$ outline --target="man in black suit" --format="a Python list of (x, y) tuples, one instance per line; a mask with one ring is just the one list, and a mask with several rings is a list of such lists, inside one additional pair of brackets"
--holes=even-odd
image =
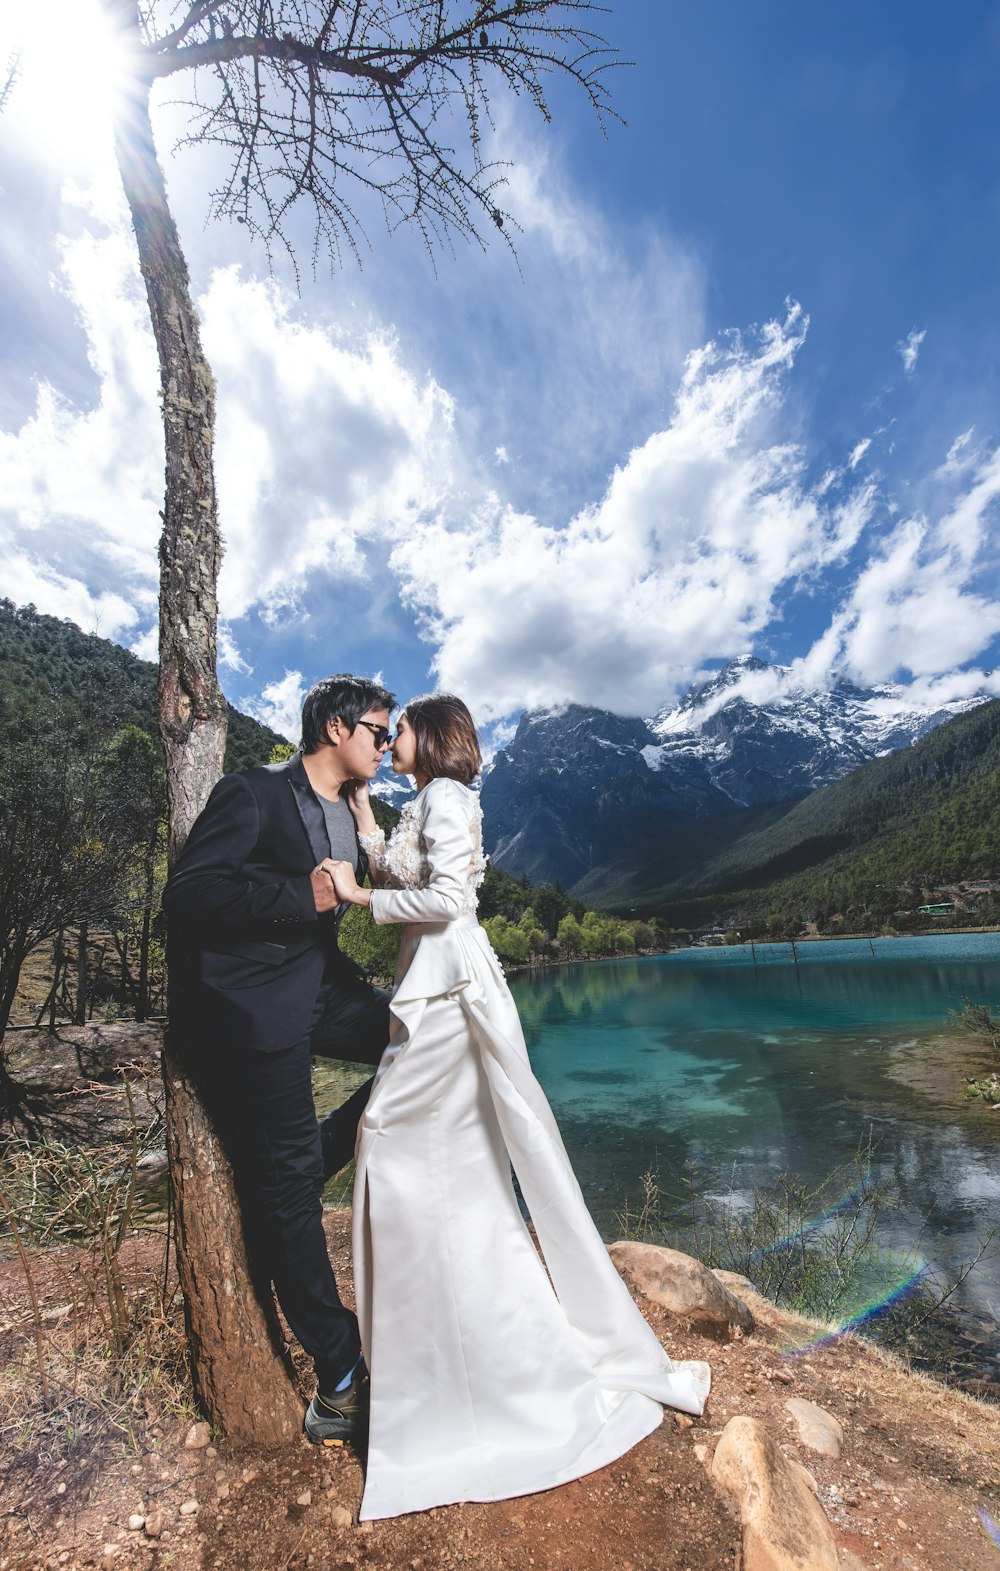
[(256, 1256), (269, 1273), (287, 1322), (316, 1365), (318, 1388), (306, 1416), (306, 1433), (314, 1442), (350, 1439), (363, 1417), (365, 1375), (356, 1316), (341, 1303), (328, 1253), (320, 1200), (323, 1184), (353, 1156), (357, 1124), (369, 1096), (371, 1081), (319, 1125), (312, 1096), (311, 1060), (319, 1055), (376, 1065), (388, 1040), (388, 996), (368, 983), (338, 946), (338, 926), (345, 908), (337, 903), (330, 870), (333, 860), (353, 860), (360, 883), (368, 868), (342, 788), (352, 780), (372, 780), (389, 744), (389, 713), (395, 697), (377, 682), (342, 674), (323, 680), (308, 694), (303, 710), (301, 751), (287, 762), (224, 776), (214, 789), (170, 876), (164, 897), (184, 1037), (195, 1044), (230, 1151)]

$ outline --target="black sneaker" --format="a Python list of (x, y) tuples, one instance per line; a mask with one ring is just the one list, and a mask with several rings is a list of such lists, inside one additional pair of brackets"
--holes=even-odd
[(305, 1433), (311, 1443), (337, 1447), (347, 1441), (358, 1439), (363, 1430), (368, 1413), (368, 1371), (363, 1366), (343, 1391), (324, 1396), (318, 1390), (309, 1405), (304, 1420)]

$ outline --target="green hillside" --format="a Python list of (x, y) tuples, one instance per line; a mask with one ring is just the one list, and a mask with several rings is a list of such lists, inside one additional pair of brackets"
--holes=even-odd
[(844, 779), (797, 802), (694, 826), (682, 846), (672, 837), (594, 873), (573, 890), (574, 895), (618, 909), (639, 905), (693, 918), (725, 908), (750, 916), (765, 909), (821, 919), (846, 909), (882, 914), (921, 903), (925, 890), (963, 880), (991, 879), (1000, 873), (1000, 701), (992, 701), (942, 725), (909, 749), (862, 766)]
[[(91, 715), (103, 725), (112, 717), (116, 725), (135, 724), (155, 737), (157, 665), (142, 660), (111, 641), (83, 632), (72, 622), (40, 614), (31, 606), (18, 608), (9, 600), (0, 598), (0, 726), (6, 731), (19, 705), (51, 701), (62, 706), (68, 704), (84, 719)], [(225, 771), (234, 771), (267, 761), (273, 747), (286, 739), (229, 705)]]

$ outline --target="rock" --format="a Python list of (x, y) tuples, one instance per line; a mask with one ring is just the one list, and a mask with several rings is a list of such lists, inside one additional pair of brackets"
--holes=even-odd
[(336, 1529), (341, 1530), (353, 1526), (353, 1517), (351, 1512), (341, 1505), (336, 1505), (330, 1513), (330, 1521), (332, 1526)]
[(128, 1526), (129, 1530), (135, 1532), (143, 1529), (145, 1522), (145, 1517), (140, 1514), (132, 1514), (128, 1520)]
[(208, 1422), (200, 1421), (191, 1425), (184, 1440), (184, 1448), (193, 1450), (205, 1448), (209, 1446), (211, 1438), (211, 1427)]
[(748, 1293), (760, 1295), (759, 1291), (748, 1277), (739, 1273), (725, 1270), (720, 1268), (713, 1268), (712, 1273), (726, 1289), (738, 1298)]
[(673, 1249), (630, 1241), (620, 1241), (610, 1246), (609, 1252), (619, 1271), (627, 1272), (640, 1291), (654, 1302), (685, 1319), (704, 1333), (722, 1338), (754, 1331), (754, 1319), (748, 1307), (721, 1283), (713, 1272), (691, 1257)]
[(680, 1430), (686, 1430), (693, 1426), (694, 1420), (689, 1415), (679, 1412), (675, 1412), (673, 1416), (676, 1427)]
[(758, 1419), (739, 1415), (728, 1422), (718, 1443), (712, 1465), (713, 1479), (737, 1499), (743, 1526), (743, 1571), (838, 1571), (839, 1561), (835, 1540), (819, 1502), (813, 1496), (798, 1464), (784, 1456)]
[(787, 1386), (794, 1383), (794, 1376), (788, 1371), (779, 1369), (770, 1372), (770, 1377), (772, 1380)]
[(296, 1498), (296, 1505), (302, 1508), (306, 1508), (310, 1506), (312, 1502), (312, 1496), (311, 1491), (306, 1490)]
[(817, 1404), (803, 1398), (788, 1398), (784, 1405), (796, 1423), (800, 1440), (817, 1453), (837, 1459), (841, 1456), (843, 1440), (843, 1430), (839, 1421), (831, 1414)]
[(192, 1498), (185, 1501), (180, 1507), (180, 1515), (186, 1517), (194, 1515), (198, 1512), (199, 1506), (197, 1500)]
[(147, 1515), (144, 1522), (144, 1530), (147, 1538), (159, 1539), (164, 1531), (165, 1522), (163, 1512), (158, 1510)]

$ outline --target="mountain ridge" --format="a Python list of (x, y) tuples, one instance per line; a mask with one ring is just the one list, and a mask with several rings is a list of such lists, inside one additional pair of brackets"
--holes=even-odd
[(887, 684), (865, 689), (842, 678), (814, 692), (792, 685), (790, 669), (743, 656), (649, 719), (630, 718), (580, 704), (523, 714), (513, 739), (495, 757), (482, 785), (488, 850), (507, 870), (535, 881), (558, 879), (571, 888), (651, 835), (702, 839), (701, 821), (715, 820), (724, 839), (732, 830), (722, 825), (727, 816), (800, 799), (877, 757), (913, 744), (949, 719), (986, 701), (983, 694), (935, 707), (915, 707), (900, 688)]

